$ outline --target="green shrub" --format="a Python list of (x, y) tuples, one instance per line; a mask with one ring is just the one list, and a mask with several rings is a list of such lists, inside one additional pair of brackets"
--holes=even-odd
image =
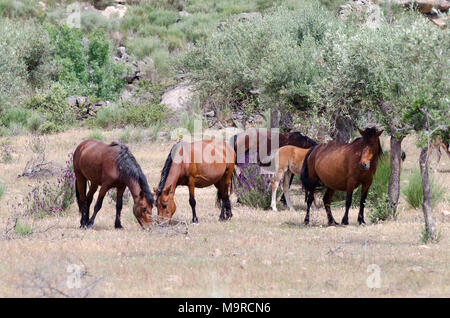
[[(412, 208), (417, 209), (421, 208), (423, 203), (423, 192), (421, 175), (419, 169), (415, 169), (407, 178), (408, 184), (402, 188), (402, 192), (407, 202)], [(437, 203), (441, 201), (445, 192), (444, 188), (440, 185), (435, 182), (433, 178), (430, 178), (430, 187), (431, 203), (432, 207), (435, 207)]]
[(130, 124), (135, 126), (144, 127), (149, 127), (167, 118), (168, 114), (166, 105), (161, 104), (146, 103), (148, 104), (139, 105), (125, 104), (123, 106), (123, 113), (122, 124)]
[(45, 85), (49, 79), (49, 71), (50, 51), (49, 38), (45, 30), (41, 25), (32, 20), (22, 21), (18, 21), (0, 18), (0, 72), (1, 76), (0, 83), (0, 112), (6, 108), (11, 107), (17, 107), (24, 100), (30, 96), (35, 88)]
[(4, 110), (1, 114), (0, 120), (0, 124), (8, 128), (10, 128), (15, 124), (19, 124), (23, 126), (27, 126), (28, 119), (31, 115), (32, 111), (29, 110), (21, 107), (14, 107), (16, 108), (11, 108)]
[(27, 103), (28, 108), (38, 111), (44, 115), (47, 120), (51, 122), (57, 127), (66, 127), (75, 123), (76, 117), (75, 110), (66, 102), (67, 94), (63, 86), (58, 83), (55, 83), (47, 90), (37, 92)]
[(127, 51), (137, 59), (142, 59), (147, 56), (149, 56), (157, 49), (161, 48), (163, 45), (161, 41), (158, 37), (148, 37), (144, 38), (140, 37), (133, 38), (128, 38), (126, 42)]
[(124, 76), (124, 65), (111, 63), (109, 54), (110, 46), (107, 35), (103, 29), (96, 29), (88, 35), (87, 49), (83, 43), (83, 32), (79, 30), (65, 26), (48, 26), (48, 32), (52, 41), (54, 59), (57, 69), (56, 76), (58, 81), (62, 83), (68, 93), (78, 95), (93, 96), (104, 99), (116, 99), (125, 84)]
[(93, 130), (95, 131), (91, 131), (88, 135), (88, 139), (92, 139), (102, 141), (104, 140), (104, 137), (101, 131), (99, 130)]
[(96, 117), (89, 119), (88, 123), (92, 127), (99, 127), (104, 129), (109, 128), (116, 127), (120, 125), (122, 120), (122, 108), (114, 104), (102, 108), (98, 111)]
[(33, 0), (0, 0), (0, 17), (17, 18), (34, 17), (38, 15), (37, 1)]
[(32, 234), (33, 231), (31, 225), (17, 221), (17, 222), (14, 228), (15, 233), (21, 236), (26, 236)]

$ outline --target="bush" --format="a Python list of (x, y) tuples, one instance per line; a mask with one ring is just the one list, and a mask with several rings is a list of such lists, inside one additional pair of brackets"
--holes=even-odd
[[(196, 82), (204, 101), (224, 107), (239, 107), (250, 103), (255, 105), (256, 111), (262, 111), (267, 108), (277, 107), (285, 109), (293, 106), (299, 109), (309, 105), (310, 86), (322, 75), (320, 61), (326, 33), (339, 23), (330, 13), (314, 2), (301, 3), (300, 9), (294, 11), (283, 8), (274, 9), (262, 17), (240, 22), (233, 18), (229, 19), (220, 29), (215, 31), (205, 40), (200, 41), (194, 49), (186, 52), (177, 62), (179, 69), (185, 71), (191, 81)], [(258, 88), (262, 93), (256, 96), (250, 92)]]
[(110, 46), (107, 35), (103, 29), (97, 29), (89, 34), (88, 39), (87, 50), (83, 42), (83, 32), (79, 30), (65, 26), (49, 26), (48, 30), (51, 40), (53, 48), (53, 54), (57, 70), (56, 75), (58, 82), (62, 83), (68, 93), (76, 95), (93, 96), (104, 99), (116, 99), (125, 84), (124, 73), (124, 65), (111, 63), (109, 54)]
[(24, 223), (19, 222), (19, 220), (17, 220), (17, 221), (14, 228), (15, 233), (21, 236), (26, 236), (32, 234), (33, 231), (31, 225)]
[(88, 135), (88, 139), (92, 139), (102, 141), (104, 140), (104, 137), (101, 131), (99, 130), (93, 130), (95, 131), (91, 131)]
[[(421, 175), (419, 169), (416, 169), (407, 177), (408, 183), (402, 190), (402, 194), (404, 195), (406, 201), (412, 208), (417, 209), (421, 208), (423, 203), (423, 192)], [(430, 191), (431, 201), (432, 207), (435, 207), (437, 203), (441, 201), (445, 192), (444, 188), (440, 185), (435, 182), (431, 177), (430, 179)]]
[(72, 154), (68, 154), (68, 158), (66, 162), (66, 166), (62, 171), (55, 184), (52, 184), (48, 181), (39, 181), (38, 185), (34, 186), (24, 199), (16, 205), (14, 203), (12, 207), (17, 217), (27, 217), (42, 218), (49, 215), (57, 215), (62, 213), (74, 202), (75, 196), (75, 175), (73, 171), (72, 160)]
[(240, 166), (240, 173), (234, 175), (232, 180), (233, 184), (233, 188), (240, 203), (252, 207), (265, 209), (269, 209), (271, 204), (271, 179), (270, 175), (260, 174), (260, 167), (255, 164), (249, 164), (245, 166)]
[(48, 121), (55, 125), (57, 130), (61, 130), (65, 127), (72, 125), (76, 120), (76, 115), (75, 111), (67, 102), (67, 93), (61, 84), (55, 82), (49, 89), (38, 91), (27, 103), (27, 107), (35, 110), (43, 114)]
[(16, 21), (0, 18), (0, 72), (1, 76), (0, 81), (0, 112), (6, 108), (11, 107), (15, 107), (32, 94), (34, 89), (45, 84), (49, 79), (49, 63), (50, 59), (49, 40), (47, 33), (40, 24), (36, 23), (32, 20), (22, 21)]
[(113, 105), (100, 109), (97, 114), (97, 117), (90, 119), (89, 123), (91, 127), (109, 128), (118, 127), (124, 127), (128, 125), (139, 127), (144, 127), (146, 128), (156, 124), (168, 118), (169, 114), (167, 107), (164, 105), (150, 102), (142, 105), (134, 105), (130, 103), (125, 103), (119, 106)]

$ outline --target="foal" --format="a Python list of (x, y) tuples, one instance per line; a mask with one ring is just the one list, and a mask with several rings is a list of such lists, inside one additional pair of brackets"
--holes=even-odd
[(272, 194), (271, 207), (273, 211), (277, 211), (276, 202), (276, 193), (281, 179), (283, 193), (286, 199), (286, 203), (290, 210), (295, 211), (290, 200), (289, 189), (290, 181), (293, 175), (300, 175), (301, 168), (305, 157), (309, 150), (293, 146), (283, 146), (274, 155), (272, 159), (275, 165), (275, 172), (272, 183)]

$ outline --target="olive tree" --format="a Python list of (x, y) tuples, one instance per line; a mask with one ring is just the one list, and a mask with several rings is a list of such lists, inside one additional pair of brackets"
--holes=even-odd
[(448, 129), (449, 87), (448, 71), (449, 67), (449, 31), (437, 28), (420, 15), (406, 14), (391, 24), (383, 24), (377, 29), (363, 28), (356, 30), (351, 26), (346, 26), (329, 35), (335, 41), (324, 54), (325, 76), (314, 87), (313, 98), (327, 117), (334, 113), (354, 119), (358, 122), (376, 121), (382, 124), (390, 136), (390, 175), (388, 193), (392, 213), (395, 213), (400, 193), (401, 151), (401, 143), (405, 136), (412, 132), (417, 133), (419, 137), (421, 150), (420, 164), (424, 189), (424, 211), (427, 229), (432, 237), (435, 235), (429, 202), (428, 166), (426, 157), (429, 141), (433, 134)]

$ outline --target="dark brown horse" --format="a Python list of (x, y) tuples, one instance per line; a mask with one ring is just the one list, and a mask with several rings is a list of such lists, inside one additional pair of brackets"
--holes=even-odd
[(237, 164), (245, 164), (248, 157), (248, 155), (254, 156), (255, 162), (259, 165), (265, 165), (265, 162), (270, 162), (270, 157), (280, 148), (287, 145), (290, 145), (302, 148), (309, 148), (318, 144), (317, 142), (303, 135), (299, 132), (284, 132), (280, 133), (276, 131), (272, 131), (267, 129), (257, 128), (252, 128), (231, 137), (229, 142), (236, 153), (237, 157)]
[[(260, 128), (252, 128), (235, 135), (230, 138), (229, 143), (233, 148), (236, 153), (236, 166), (246, 165), (249, 163), (256, 163), (260, 166), (265, 166), (270, 165), (271, 158), (278, 149), (284, 146), (290, 145), (306, 149), (317, 145), (317, 142), (308, 137), (303, 135), (299, 132), (281, 132)], [(294, 175), (291, 175), (288, 186), (288, 190), (292, 183)], [(285, 205), (286, 203), (285, 196), (283, 193), (281, 200)]]
[(323, 198), (324, 205), (327, 213), (328, 221), (328, 225), (338, 225), (331, 214), (330, 204), (335, 191), (343, 191), (347, 193), (345, 214), (342, 220), (343, 225), (348, 225), (348, 214), (352, 201), (352, 196), (354, 189), (361, 185), (362, 186), (360, 208), (358, 218), (359, 224), (365, 224), (364, 219), (364, 204), (377, 167), (378, 159), (382, 152), (379, 136), (383, 133), (375, 128), (367, 128), (363, 131), (359, 129), (362, 137), (358, 138), (351, 143), (342, 143), (331, 141), (326, 144), (321, 144), (311, 149), (306, 156), (304, 160), (301, 172), (301, 180), (306, 192), (307, 210), (305, 220), (305, 224), (309, 224), (309, 216), (311, 204), (314, 199), (314, 190), (320, 186), (325, 186), (327, 190)]
[[(76, 178), (76, 193), (77, 201), (81, 215), (81, 228), (89, 228), (93, 226), (96, 215), (101, 208), (104, 197), (109, 189), (113, 188), (117, 188), (117, 194), (115, 228), (122, 228), (120, 220), (120, 216), (122, 208), (122, 199), (124, 191), (128, 187), (132, 195), (134, 201), (133, 212), (140, 225), (145, 229), (151, 225), (151, 217), (154, 200), (145, 176), (135, 158), (124, 145), (114, 142), (109, 145), (96, 140), (85, 140), (76, 149), (73, 156), (73, 161), (74, 171)], [(99, 186), (101, 186), (96, 204), (95, 203), (94, 212), (91, 219), (89, 219), (89, 209), (96, 191)], [(89, 191), (86, 197), (87, 181), (90, 181)]]
[(161, 174), (161, 178), (158, 189), (154, 189), (156, 197), (156, 204), (159, 216), (166, 218), (171, 219), (176, 210), (176, 206), (174, 200), (174, 194), (178, 185), (185, 185), (189, 187), (189, 203), (191, 207), (193, 216), (192, 220), (193, 224), (198, 222), (195, 209), (196, 203), (194, 195), (195, 188), (201, 188), (213, 185), (217, 188), (217, 202), (222, 204), (221, 208), (220, 221), (226, 220), (232, 217), (231, 206), (229, 198), (229, 188), (235, 164), (235, 154), (232, 148), (224, 141), (212, 139), (210, 140), (204, 140), (190, 143), (186, 142), (179, 142), (173, 146), (167, 158)]

